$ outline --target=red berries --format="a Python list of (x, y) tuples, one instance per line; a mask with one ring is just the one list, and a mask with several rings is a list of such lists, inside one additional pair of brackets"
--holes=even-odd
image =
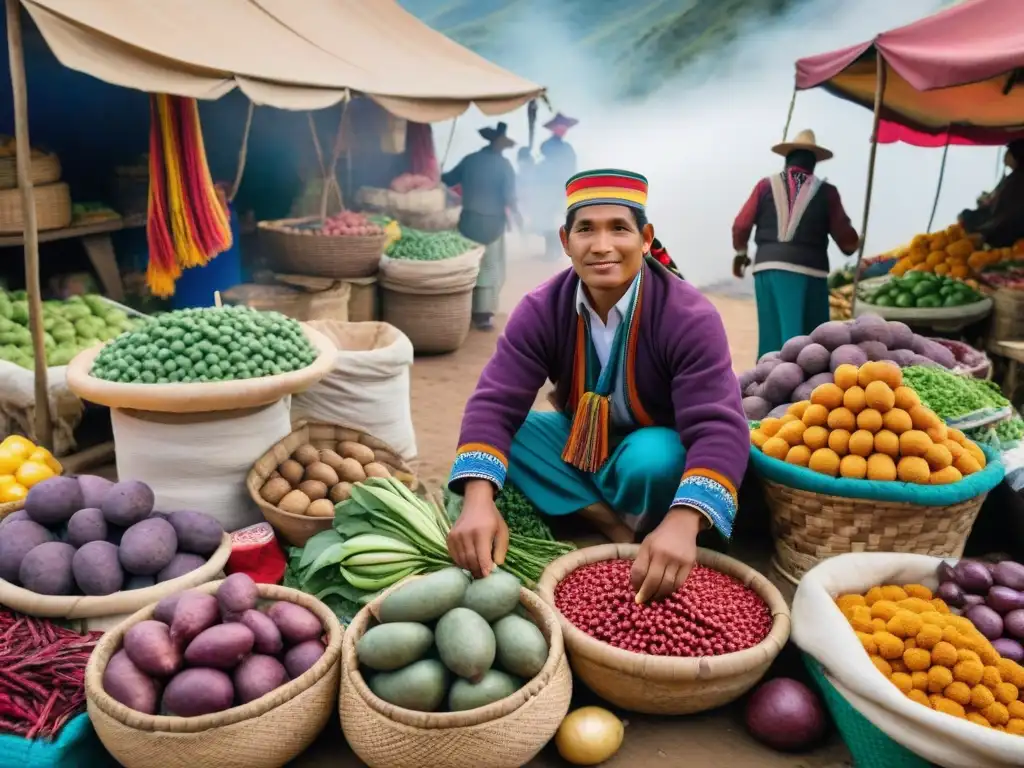
[(691, 657), (717, 655), (739, 651), (759, 644), (771, 630), (772, 618), (767, 605), (758, 595), (732, 577), (702, 566), (695, 566), (684, 585), (674, 594), (661, 601), (637, 606), (630, 582), (631, 560), (619, 559), (590, 564), (571, 573), (555, 589), (556, 608), (575, 626), (592, 637), (624, 650), (653, 655)]

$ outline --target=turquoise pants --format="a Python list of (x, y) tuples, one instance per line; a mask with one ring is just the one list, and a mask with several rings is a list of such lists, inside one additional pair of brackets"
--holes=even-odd
[(645, 427), (628, 434), (617, 445), (605, 465), (595, 474), (584, 473), (562, 460), (561, 455), (570, 431), (570, 420), (560, 412), (532, 411), (512, 442), (507, 476), (543, 514), (562, 515), (576, 512), (592, 504), (604, 502), (633, 530), (652, 529), (667, 512), (681, 481), (685, 463), (685, 450), (676, 431), (662, 427)]
[(829, 296), (826, 278), (813, 277), (783, 270), (767, 270), (754, 274), (755, 290), (759, 337), (758, 358), (767, 353), (780, 350), (783, 344), (793, 337), (810, 334), (816, 327), (830, 319)]

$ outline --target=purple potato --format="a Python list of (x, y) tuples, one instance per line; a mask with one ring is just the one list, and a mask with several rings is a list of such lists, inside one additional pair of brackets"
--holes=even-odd
[(256, 700), (278, 688), (288, 682), (289, 676), (284, 665), (277, 659), (272, 656), (260, 654), (253, 654), (244, 659), (238, 666), (233, 675), (234, 686), (238, 700), (243, 704)]
[(995, 640), (1002, 636), (1004, 628), (1003, 618), (995, 611), (985, 605), (975, 605), (968, 609), (963, 615), (972, 622), (977, 630), (989, 640)]
[(153, 510), (155, 499), (152, 489), (147, 485), (139, 481), (123, 481), (115, 484), (107, 491), (100, 506), (108, 522), (117, 525), (128, 528), (146, 519)]
[(309, 640), (293, 646), (285, 655), (284, 663), (290, 677), (296, 679), (315, 665), (327, 650), (321, 640)]
[(53, 595), (70, 595), (74, 590), (75, 584), (72, 567), (75, 549), (69, 544), (57, 540), (40, 544), (27, 553), (22, 560), (19, 570), (19, 580), (25, 588), (38, 594)]
[(92, 541), (85, 544), (75, 552), (72, 561), (72, 570), (75, 581), (81, 591), (87, 595), (108, 595), (120, 591), (124, 583), (124, 572), (120, 566), (117, 547), (105, 541)]
[(267, 610), (267, 614), (274, 622), (280, 631), (284, 640), (290, 644), (297, 644), (309, 640), (318, 639), (322, 636), (324, 631), (320, 619), (309, 610), (296, 604), (285, 601), (277, 601)]
[(182, 717), (194, 717), (221, 711), (231, 708), (234, 702), (235, 693), (231, 678), (221, 670), (205, 668), (184, 669), (169, 682), (163, 696), (163, 708), (171, 715)]
[(108, 534), (108, 525), (101, 511), (97, 508), (83, 508), (74, 513), (67, 524), (67, 542), (76, 547), (81, 547), (89, 542), (98, 541), (106, 541)]
[(283, 648), (283, 639), (275, 623), (265, 614), (253, 608), (244, 612), (240, 618), (240, 622), (247, 626), (253, 633), (255, 638), (254, 647), (255, 652), (262, 654), (275, 655), (281, 652)]
[(20, 520), (31, 521), (31, 519), (23, 508), (8, 515), (2, 519), (0, 519), (0, 530), (7, 524)]
[(168, 626), (161, 622), (153, 620), (144, 620), (132, 626), (124, 635), (123, 648), (135, 666), (143, 672), (158, 678), (166, 678), (178, 671), (182, 665), (182, 653), (171, 639)]
[(114, 482), (105, 478), (93, 475), (81, 475), (76, 478), (82, 494), (83, 500), (83, 508), (100, 508), (107, 492), (114, 486)]
[(189, 510), (172, 511), (167, 518), (177, 534), (178, 544), (180, 551), (208, 557), (214, 553), (222, 543), (224, 529), (220, 522), (211, 516), (201, 512)]
[(189, 665), (222, 669), (232, 669), (252, 651), (255, 640), (254, 633), (246, 626), (238, 622), (213, 625), (197, 635), (188, 645), (185, 651), (185, 659)]
[(244, 613), (255, 608), (259, 597), (259, 591), (255, 582), (246, 573), (234, 573), (227, 577), (217, 589), (216, 598), (220, 607), (221, 615), (225, 621), (235, 621)]
[(983, 564), (976, 561), (962, 560), (954, 567), (954, 574), (957, 584), (963, 589), (968, 592), (982, 595), (986, 594), (993, 584), (993, 578), (988, 568)]
[(220, 618), (217, 601), (212, 595), (190, 590), (181, 594), (173, 609), (173, 616), (170, 626), (171, 639), (180, 647), (187, 645), (198, 635), (217, 624)]
[(0, 530), (0, 578), (13, 583), (17, 583), (19, 578), (19, 572), (22, 561), (29, 552), (41, 544), (52, 541), (53, 537), (47, 529), (32, 520), (17, 520), (9, 523)]
[(81, 489), (75, 479), (62, 476), (54, 476), (35, 484), (29, 491), (25, 499), (24, 509), (32, 520), (44, 526), (56, 526), (66, 523), (76, 511), (84, 507)]
[(175, 555), (177, 547), (177, 538), (174, 529), (169, 522), (158, 518), (147, 518), (133, 525), (125, 531), (119, 547), (121, 565), (130, 573), (140, 575), (155, 575), (167, 566)]
[(1016, 562), (1007, 560), (999, 563), (993, 568), (992, 572), (995, 583), (1016, 590), (1024, 590), (1024, 565)]
[(194, 554), (186, 553), (177, 553), (170, 561), (157, 575), (157, 582), (160, 583), (172, 580), (178, 578), (194, 571), (202, 567), (206, 564), (206, 559)]
[(103, 689), (115, 700), (127, 707), (136, 711), (151, 715), (156, 714), (160, 692), (157, 682), (137, 668), (131, 661), (126, 652), (122, 649), (111, 657), (104, 671), (102, 682)]

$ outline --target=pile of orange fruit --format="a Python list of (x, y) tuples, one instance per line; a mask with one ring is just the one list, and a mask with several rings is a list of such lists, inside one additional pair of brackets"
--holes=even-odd
[(909, 699), (942, 713), (968, 720), (981, 726), (1024, 736), (1024, 667), (1000, 656), (992, 645), (966, 617), (953, 615), (947, 605), (922, 584), (874, 586), (864, 594), (843, 594), (835, 600), (876, 668)]
[(835, 477), (941, 485), (955, 483), (986, 466), (986, 457), (980, 448), (960, 431), (946, 426), (934, 412), (923, 405), (915, 391), (904, 384), (901, 369), (893, 363), (879, 361), (857, 366), (846, 364), (836, 367), (834, 382), (820, 385), (813, 390), (809, 400), (792, 404), (782, 418), (765, 418), (751, 433), (751, 443), (767, 456)]
[(960, 225), (954, 224), (944, 230), (929, 234), (919, 234), (912, 239), (909, 245), (895, 251), (890, 254), (898, 259), (889, 272), (895, 276), (901, 276), (910, 271), (921, 271), (963, 279), (974, 288), (978, 287), (971, 278), (979, 273), (986, 267), (1011, 258), (1019, 258), (1024, 251), (1024, 239), (1011, 247), (982, 250), (979, 238), (968, 236)]
[(62, 468), (60, 464), (47, 449), (38, 446), (23, 436), (11, 434), (0, 443), (0, 503), (6, 503), (22, 501), (33, 486), (46, 479), (61, 474)]

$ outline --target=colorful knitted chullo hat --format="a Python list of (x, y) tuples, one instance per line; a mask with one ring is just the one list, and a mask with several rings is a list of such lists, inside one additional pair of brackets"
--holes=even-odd
[(623, 170), (611, 169), (596, 169), (575, 174), (566, 182), (567, 206), (567, 213), (589, 205), (623, 205), (640, 210), (645, 210), (648, 193), (648, 179), (643, 175)]

